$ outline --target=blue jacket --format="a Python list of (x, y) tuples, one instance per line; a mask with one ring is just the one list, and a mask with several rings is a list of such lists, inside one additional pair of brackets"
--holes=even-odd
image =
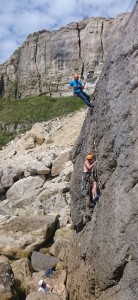
[(82, 87), (83, 86), (81, 81), (77, 80), (72, 80), (71, 82), (70, 80), (69, 86), (73, 87), (74, 93), (78, 93), (82, 92), (82, 88), (81, 90), (80, 85)]

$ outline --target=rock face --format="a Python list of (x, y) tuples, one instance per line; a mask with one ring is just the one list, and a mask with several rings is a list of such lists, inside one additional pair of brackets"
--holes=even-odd
[(95, 91), (95, 105), (93, 114), (88, 113), (81, 132), (73, 152), (73, 157), (75, 164), (71, 187), (72, 193), (72, 215), (74, 226), (79, 232), (82, 228), (82, 209), (85, 199), (81, 192), (81, 172), (84, 159), (87, 153), (92, 152), (95, 154), (94, 140), (98, 156), (98, 171), (99, 179), (105, 186), (99, 201), (95, 207), (91, 219), (80, 233), (76, 234), (69, 250), (67, 287), (70, 292), (69, 299), (84, 300), (82, 299), (101, 300), (136, 300), (138, 296), (138, 267), (137, 263), (138, 257), (137, 229), (138, 213), (137, 197), (138, 193), (138, 114), (138, 37), (137, 33), (138, 29), (138, 1), (135, 7), (118, 43), (111, 52), (105, 64)]
[(114, 46), (129, 17), (129, 14), (122, 14), (115, 19), (93, 18), (89, 18), (77, 23), (72, 23), (58, 30), (52, 32), (44, 30), (30, 35), (21, 47), (13, 53), (10, 59), (0, 66), (0, 96), (4, 98), (10, 97), (13, 98), (24, 98), (24, 97), (43, 94), (60, 96), (68, 94), (67, 89), (67, 84), (74, 72), (79, 72), (83, 78), (87, 81), (87, 88), (91, 89), (99, 77), (102, 65), (107, 55), (109, 48)]

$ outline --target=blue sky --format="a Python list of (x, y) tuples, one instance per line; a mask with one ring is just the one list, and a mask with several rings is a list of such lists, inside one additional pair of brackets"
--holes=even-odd
[(137, 0), (50, 0), (0, 0), (0, 64), (6, 61), (19, 46), (21, 46), (29, 34), (33, 33), (33, 32), (45, 29), (48, 30), (57, 29), (70, 23), (82, 20), (85, 17), (96, 17), (100, 16), (105, 17), (115, 17), (119, 14), (127, 11), (132, 11), (133, 8)]

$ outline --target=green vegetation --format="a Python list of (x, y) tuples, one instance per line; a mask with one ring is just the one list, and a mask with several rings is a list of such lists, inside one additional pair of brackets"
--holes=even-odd
[(15, 134), (4, 132), (0, 132), (0, 149), (5, 145), (11, 141), (11, 140), (15, 138)]
[[(83, 107), (87, 107), (83, 103), (79, 98), (73, 96), (67, 97), (54, 98), (45, 96), (39, 96), (35, 97), (26, 98), (21, 100), (6, 100), (0, 99), (0, 122), (7, 124), (17, 123), (30, 124), (37, 122), (47, 121), (54, 118), (64, 116), (70, 113), (78, 110)], [(3, 146), (15, 137), (15, 135), (3, 132), (0, 132), (0, 148)]]
[(55, 98), (43, 96), (39, 96), (37, 97), (32, 97), (20, 100), (0, 100), (0, 121), (8, 124), (11, 123), (32, 123), (45, 121), (61, 116), (67, 115), (67, 114), (75, 111), (78, 110), (83, 107), (86, 107), (80, 99), (76, 97), (67, 97)]

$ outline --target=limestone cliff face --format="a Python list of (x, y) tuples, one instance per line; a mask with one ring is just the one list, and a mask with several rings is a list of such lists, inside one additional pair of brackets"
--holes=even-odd
[(97, 85), (95, 93), (95, 105), (93, 115), (88, 111), (81, 133), (74, 149), (73, 156), (75, 167), (71, 185), (72, 193), (72, 215), (74, 226), (79, 232), (82, 228), (82, 210), (85, 200), (81, 192), (81, 176), (82, 164), (85, 157), (86, 153), (94, 151), (94, 141), (95, 141), (98, 154), (98, 170), (99, 178), (105, 186), (99, 201), (95, 207), (91, 219), (80, 233), (76, 233), (69, 250), (68, 267), (68, 278), (67, 283), (70, 294), (70, 299), (82, 300), (86, 299), (95, 300), (136, 300), (138, 296), (138, 292), (137, 288), (138, 284), (138, 244), (137, 233), (138, 207), (137, 203), (138, 187), (138, 77), (138, 1), (125, 28), (120, 39), (108, 57)]
[(44, 30), (30, 35), (21, 47), (2, 65), (0, 65), (0, 96), (4, 98), (10, 97), (15, 98), (22, 98), (35, 95), (45, 94), (54, 96), (67, 95), (67, 82), (71, 79), (74, 72), (79, 72), (82, 78), (86, 79), (88, 86), (92, 87), (92, 84), (96, 82), (101, 72), (101, 68), (109, 49), (114, 46), (124, 27), (129, 17), (129, 14), (122, 14), (115, 19), (93, 18), (89, 18), (78, 23), (72, 23), (58, 30), (52, 32)]

